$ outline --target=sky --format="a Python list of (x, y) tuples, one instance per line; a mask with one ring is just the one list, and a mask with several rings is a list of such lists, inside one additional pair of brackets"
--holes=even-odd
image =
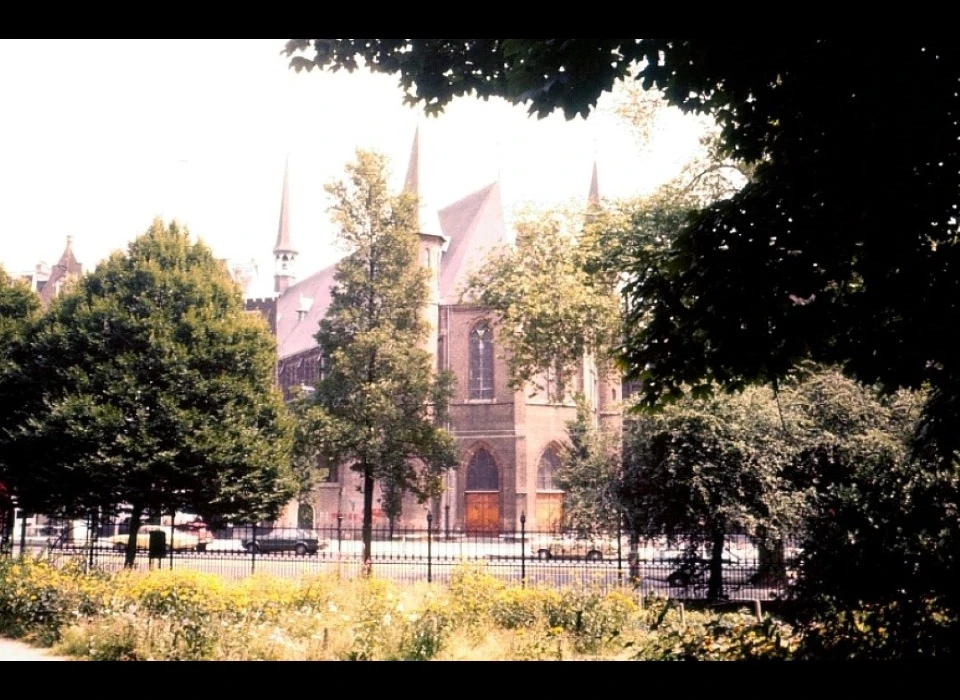
[(294, 73), (281, 53), (286, 40), (5, 40), (0, 40), (0, 92), (6, 107), (0, 114), (0, 262), (9, 273), (31, 270), (39, 262), (56, 263), (70, 234), (76, 256), (87, 270), (149, 228), (154, 216), (182, 221), (220, 257), (236, 262), (257, 261), (262, 284), (272, 285), (273, 261), (285, 158), (289, 157), (291, 232), (301, 278), (339, 258), (323, 185), (341, 174), (357, 148), (376, 149), (389, 157), (397, 190), (401, 189), (415, 129), (420, 126), (420, 178), (422, 207), (433, 212), (498, 179), (507, 216), (521, 206), (547, 207), (586, 199), (594, 159), (598, 164), (601, 196), (614, 198), (643, 195), (676, 174), (696, 147), (700, 127), (672, 110), (660, 116), (651, 143), (641, 149), (631, 128), (612, 111), (616, 97), (607, 95), (589, 118), (566, 121), (560, 113), (541, 120), (500, 99), (457, 98), (439, 118), (426, 118), (418, 108), (404, 106), (396, 77), (369, 73)]

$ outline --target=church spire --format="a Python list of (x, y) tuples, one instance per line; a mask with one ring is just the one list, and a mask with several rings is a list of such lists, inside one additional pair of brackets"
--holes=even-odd
[(294, 265), (298, 251), (294, 249), (290, 241), (289, 188), (289, 157), (288, 155), (285, 165), (278, 232), (276, 243), (273, 250), (275, 261), (275, 291), (282, 294), (290, 285), (294, 277)]
[(587, 202), (589, 208), (593, 209), (599, 207), (598, 169), (596, 160), (595, 159), (593, 166), (591, 179)]
[(280, 215), (277, 240), (273, 252), (276, 253), (284, 252), (297, 253), (290, 243), (289, 222), (289, 156), (288, 156), (285, 164), (283, 184)]
[(418, 199), (415, 216), (415, 225), (418, 231), (421, 226), (419, 211), (420, 206), (419, 201), (419, 124), (415, 131), (403, 192), (412, 196)]

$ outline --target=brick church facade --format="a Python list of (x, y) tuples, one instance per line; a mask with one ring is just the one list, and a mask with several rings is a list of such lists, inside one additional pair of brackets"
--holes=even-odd
[[(435, 528), (493, 534), (519, 529), (520, 514), (525, 514), (527, 530), (546, 530), (558, 527), (564, 498), (555, 481), (560, 446), (566, 439), (566, 424), (575, 417), (576, 409), (572, 396), (559, 403), (531, 387), (521, 392), (508, 387), (508, 373), (494, 315), (487, 309), (460, 303), (460, 292), (469, 274), (477, 268), (489, 248), (509, 242), (498, 182), (468, 194), (436, 212), (436, 230), (421, 224), (419, 262), (431, 270), (431, 300), (425, 311), (431, 330), (427, 345), (439, 370), (451, 370), (456, 378), (450, 409), (450, 430), (459, 445), (459, 465), (446, 474), (444, 495), (424, 506), (408, 496), (396, 527), (425, 528), (427, 508), (431, 509)], [(288, 175), (285, 171), (278, 233), (274, 250), (274, 296), (247, 300), (248, 311), (261, 313), (277, 337), (279, 385), (288, 396), (293, 387), (311, 388), (321, 375), (320, 354), (314, 336), (329, 305), (335, 265), (296, 278), (297, 251), (291, 238)], [(276, 525), (330, 527), (341, 514), (344, 526), (359, 525), (363, 514), (359, 475), (344, 464), (331, 472), (329, 480), (288, 507)], [(575, 376), (572, 391), (583, 394), (592, 405), (597, 423), (616, 430), (621, 422), (622, 386), (618, 375), (601, 376), (591, 359), (585, 357)], [(405, 185), (406, 192), (419, 195), (419, 151), (417, 134), (414, 139)], [(388, 525), (375, 492), (375, 527)], [(595, 205), (599, 199), (595, 166), (588, 201)]]

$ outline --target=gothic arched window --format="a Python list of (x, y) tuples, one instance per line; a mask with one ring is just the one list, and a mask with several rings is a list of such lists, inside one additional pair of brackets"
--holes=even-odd
[(539, 462), (537, 474), (537, 491), (550, 491), (559, 490), (556, 480), (556, 474), (560, 466), (559, 458), (553, 448), (551, 448), (544, 452)]
[(469, 343), (469, 399), (493, 399), (493, 335), (488, 323), (482, 322), (475, 326), (470, 334)]
[(467, 467), (466, 486), (466, 491), (497, 491), (499, 487), (497, 467), (492, 457), (488, 451), (482, 448), (474, 454)]

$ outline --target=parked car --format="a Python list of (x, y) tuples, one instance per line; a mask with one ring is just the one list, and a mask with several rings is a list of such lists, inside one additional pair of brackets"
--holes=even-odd
[(243, 548), (250, 552), (259, 553), (266, 553), (290, 551), (294, 552), (298, 555), (316, 554), (319, 550), (327, 548), (329, 542), (321, 541), (316, 531), (303, 529), (297, 530), (288, 530), (280, 529), (262, 535), (258, 533), (255, 537), (242, 540)]
[[(607, 537), (584, 537), (570, 534), (555, 536), (541, 543), (536, 549), (538, 559), (548, 561), (554, 559), (583, 559), (587, 561), (600, 561), (606, 558), (616, 558), (618, 550), (616, 539)], [(626, 557), (626, 549), (621, 553)]]
[[(197, 535), (175, 528), (172, 547), (174, 551), (206, 551), (207, 542), (200, 539)], [(149, 549), (150, 533), (156, 531), (163, 532), (166, 537), (166, 549), (170, 551), (170, 527), (163, 525), (141, 525), (137, 534), (136, 547), (144, 550)], [(119, 534), (104, 539), (106, 546), (119, 550), (125, 550), (129, 539), (129, 534)]]
[(196, 537), (199, 544), (208, 545), (212, 543), (214, 539), (213, 535), (209, 528), (203, 521), (198, 519), (188, 523), (175, 525), (175, 529), (177, 533), (176, 537), (180, 537), (180, 533), (186, 533)]

